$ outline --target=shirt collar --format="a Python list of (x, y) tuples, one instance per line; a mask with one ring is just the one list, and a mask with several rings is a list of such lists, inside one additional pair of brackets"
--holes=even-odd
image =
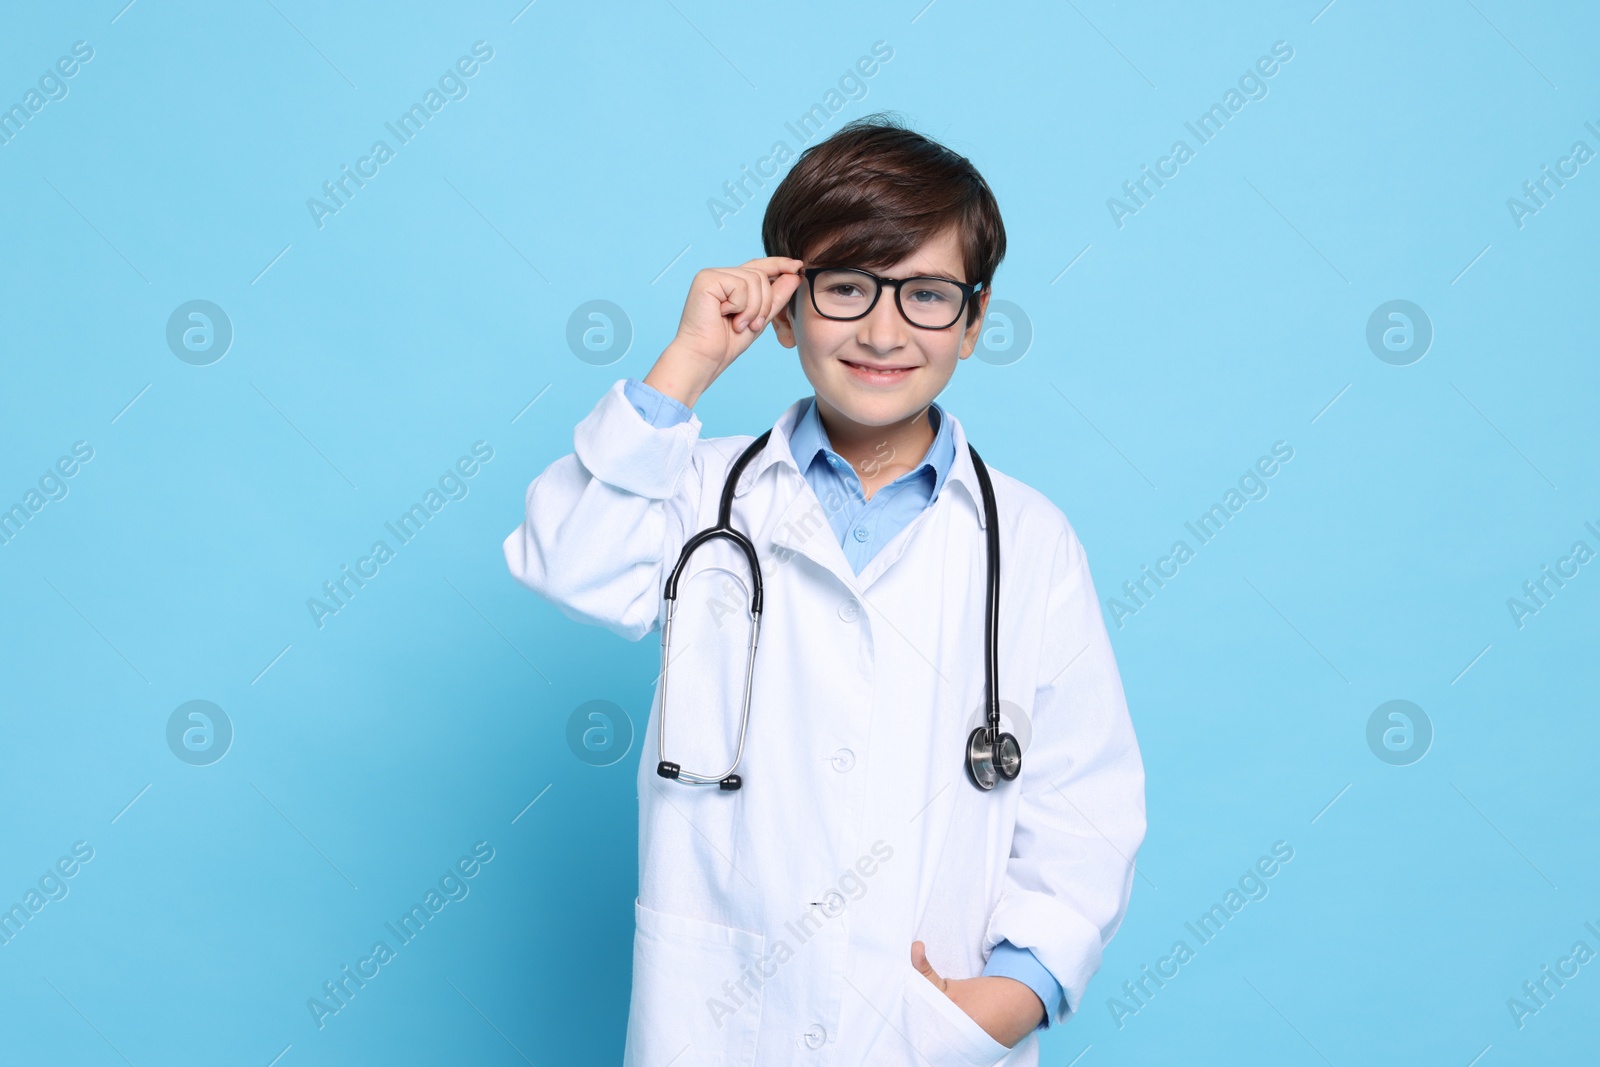
[[(850, 465), (832, 449), (813, 397), (802, 401), (805, 406), (790, 436), (790, 452), (802, 474), (807, 472), (815, 461), (831, 462), (836, 468), (844, 469)], [(936, 426), (934, 439), (919, 465), (911, 473), (931, 471), (934, 485), (929, 499), (936, 498), (955, 464), (956, 453), (951, 420), (936, 402), (930, 405)]]
[[(752, 459), (735, 489), (735, 497), (741, 497), (748, 493), (768, 468), (777, 465), (787, 466), (799, 476), (801, 472), (791, 450), (791, 435), (812, 402), (808, 396), (795, 401), (781, 414), (769, 433), (767, 443)], [(948, 425), (955, 456), (947, 471), (948, 481), (961, 486), (974, 510), (976, 521), (981, 529), (987, 526), (982, 500), (981, 491), (965, 432), (958, 418), (941, 409), (941, 432)]]

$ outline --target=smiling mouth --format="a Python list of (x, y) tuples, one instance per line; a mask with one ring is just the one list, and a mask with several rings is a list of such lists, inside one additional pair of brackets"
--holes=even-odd
[(916, 368), (913, 367), (877, 367), (845, 360), (840, 360), (851, 370), (859, 374), (876, 377), (891, 378), (905, 374)]

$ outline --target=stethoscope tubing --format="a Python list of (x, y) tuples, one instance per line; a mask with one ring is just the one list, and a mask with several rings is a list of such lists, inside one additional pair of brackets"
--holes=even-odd
[[(663, 627), (660, 708), (658, 723), (658, 774), (692, 785), (715, 785), (737, 789), (740, 783), (734, 773), (742, 757), (748, 726), (754, 667), (764, 595), (763, 581), (757, 551), (747, 536), (732, 527), (731, 514), (734, 491), (742, 472), (770, 438), (770, 428), (756, 438), (736, 460), (728, 475), (720, 498), (717, 524), (694, 535), (684, 546), (666, 584), (664, 595), (668, 603), (667, 617)], [(732, 541), (745, 555), (752, 578), (750, 611), (751, 631), (736, 753), (728, 770), (715, 776), (684, 769), (666, 759), (667, 696), (670, 659), (671, 629), (677, 606), (678, 582), (694, 551), (715, 538)]]
[[(735, 772), (741, 760), (748, 729), (754, 668), (764, 593), (758, 554), (751, 540), (731, 526), (731, 512), (735, 487), (746, 466), (765, 446), (771, 434), (770, 428), (755, 439), (733, 463), (722, 491), (716, 525), (694, 535), (685, 544), (664, 588), (667, 610), (662, 639), (662, 661), (658, 731), (658, 775), (692, 785), (719, 785), (726, 790), (738, 790), (743, 783)], [(678, 582), (695, 550), (714, 539), (730, 540), (745, 555), (752, 578), (750, 613), (751, 629), (737, 746), (731, 766), (721, 774), (711, 775), (685, 769), (666, 760), (667, 704), (672, 626), (677, 607)], [(970, 442), (968, 448), (980, 486), (985, 519), (986, 560), (985, 667), (987, 699), (986, 728), (974, 732), (968, 746), (968, 768), (973, 782), (980, 790), (989, 791), (995, 784), (996, 767), (1004, 765), (1000, 757), (1002, 741), (1016, 748), (1015, 738), (1001, 731), (998, 674), (1000, 551), (997, 506), (989, 471)], [(1015, 761), (997, 773), (1009, 781), (1020, 771), (1020, 750)], [(986, 732), (986, 744), (978, 742), (978, 732)], [(980, 764), (988, 769), (978, 774)]]
[[(761, 613), (753, 609), (751, 615), (751, 634), (747, 658), (747, 667), (737, 747), (730, 767), (722, 774), (711, 776), (681, 769), (677, 770), (676, 778), (686, 784), (715, 785), (725, 782), (732, 776), (742, 758), (748, 723), (751, 694), (753, 685), (753, 673)], [(661, 713), (658, 725), (658, 756), (661, 763), (666, 763), (666, 705), (671, 626), (677, 603), (675, 597), (669, 603), (667, 619), (663, 629), (663, 659), (661, 693)]]
[(998, 603), (1000, 579), (1000, 552), (997, 507), (988, 470), (973, 446), (969, 442), (968, 447), (981, 488), (986, 521), (985, 526), (987, 558), (985, 660), (988, 709), (987, 718), (992, 742), (998, 738), (1001, 724), (998, 691)]

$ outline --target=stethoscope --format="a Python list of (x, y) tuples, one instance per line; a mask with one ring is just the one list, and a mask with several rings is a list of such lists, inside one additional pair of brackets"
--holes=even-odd
[[(746, 466), (764, 447), (772, 434), (770, 428), (754, 440), (734, 462), (722, 492), (716, 525), (698, 532), (686, 542), (665, 586), (667, 613), (663, 627), (660, 713), (658, 728), (658, 776), (693, 785), (719, 785), (722, 790), (740, 790), (743, 781), (736, 771), (742, 755), (748, 723), (755, 653), (763, 604), (763, 583), (757, 552), (750, 539), (730, 525), (734, 489)], [(719, 774), (704, 774), (683, 769), (678, 763), (666, 760), (667, 693), (672, 623), (677, 607), (677, 584), (695, 550), (718, 538), (733, 542), (746, 557), (752, 578), (750, 639), (737, 747), (730, 768)], [(1001, 729), (998, 687), (999, 538), (997, 509), (989, 473), (975, 449), (967, 444), (979, 480), (986, 519), (987, 576), (985, 651), (987, 694), (987, 722), (973, 730), (964, 745), (967, 778), (981, 791), (993, 790), (1000, 779), (1015, 780), (1021, 772), (1021, 746), (1014, 735)]]

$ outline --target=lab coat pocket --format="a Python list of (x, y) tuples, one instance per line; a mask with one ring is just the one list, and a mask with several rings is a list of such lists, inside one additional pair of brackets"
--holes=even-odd
[(943, 992), (914, 969), (903, 991), (907, 1029), (906, 1036), (927, 1062), (938, 1067), (989, 1067), (1002, 1061), (1014, 1051), (994, 1039)]
[[(746, 993), (737, 985), (751, 967), (759, 977), (765, 938), (760, 934), (649, 909), (636, 901), (636, 929), (633, 965), (633, 985), (628, 1024), (625, 1063), (631, 1067), (694, 1067), (698, 1065), (742, 1065), (753, 1064), (762, 1003), (759, 983), (745, 982)], [(723, 989), (726, 981), (734, 984), (733, 997)]]
[(1014, 1051), (993, 1038), (934, 984), (912, 968), (901, 993), (901, 1008), (904, 1013), (904, 1027), (901, 1034), (918, 1052), (918, 1064), (930, 1064), (934, 1067), (988, 1067), (1002, 1061)]

